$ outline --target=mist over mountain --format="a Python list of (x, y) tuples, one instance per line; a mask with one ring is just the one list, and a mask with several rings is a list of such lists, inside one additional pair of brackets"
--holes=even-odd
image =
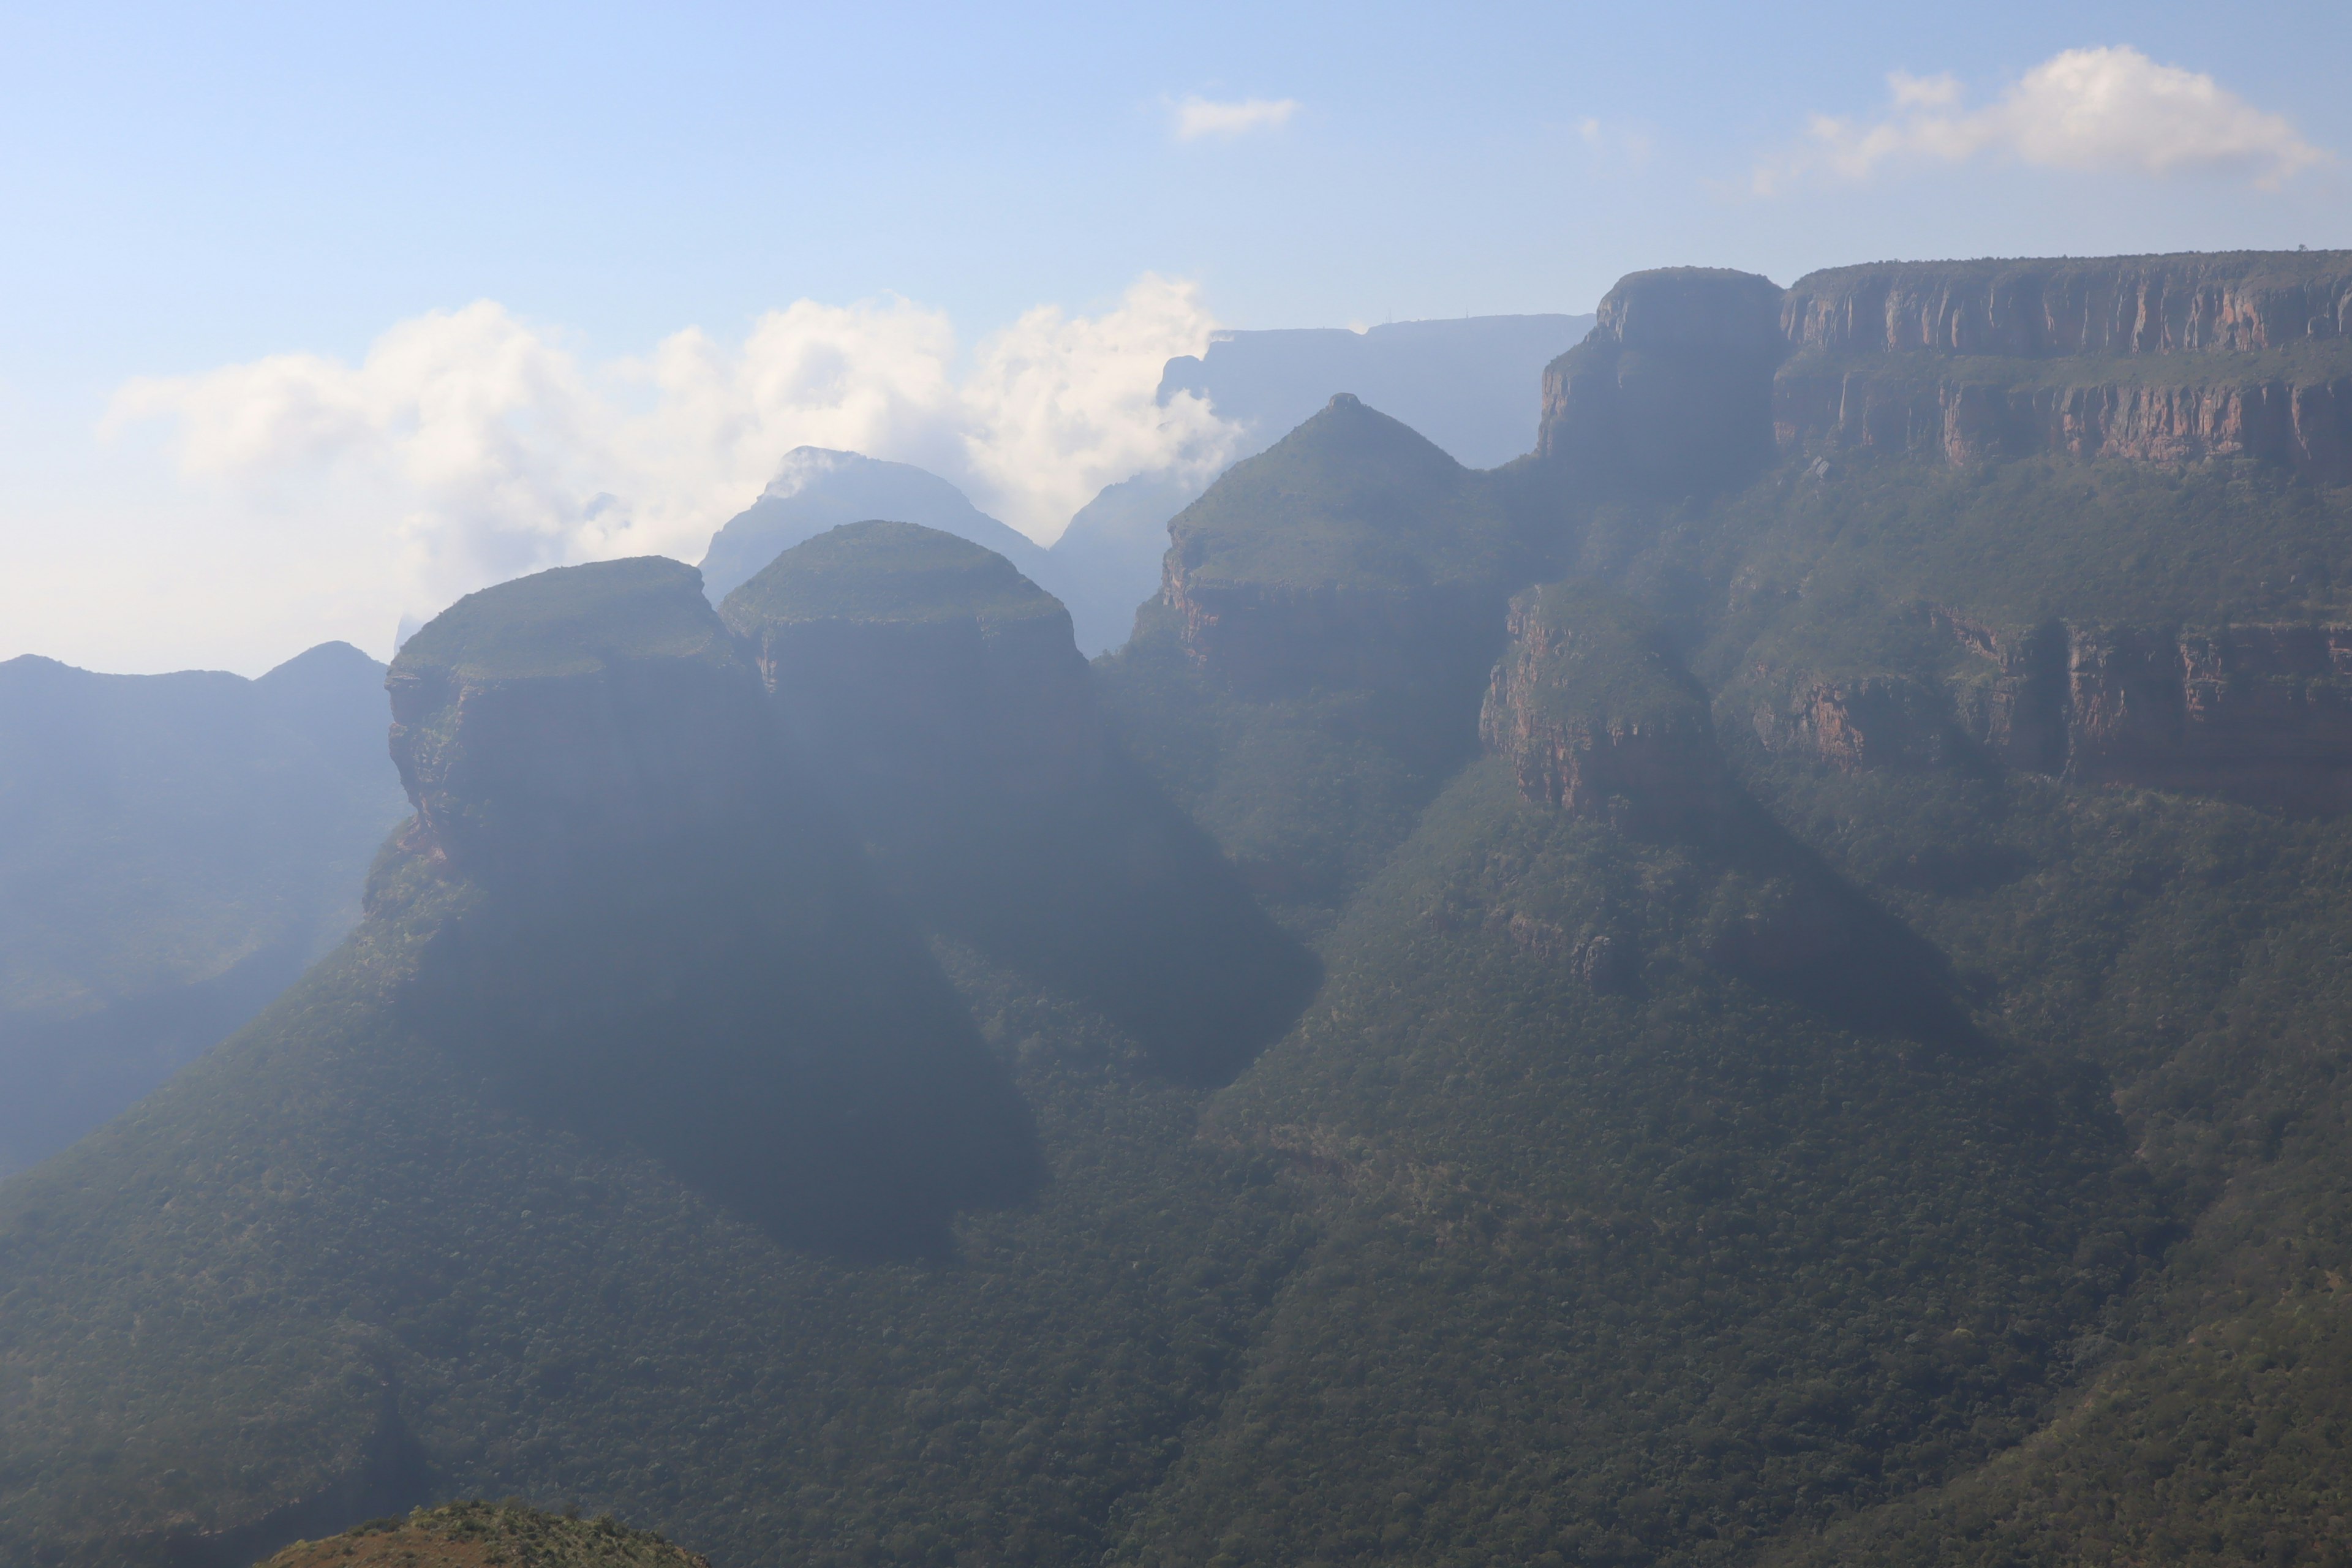
[[(542, 572), (470, 595), (415, 635), (390, 670), (391, 749), (414, 815), (374, 867), (360, 926), (247, 1027), (109, 1124), (0, 1190), (0, 1557), (46, 1564), (241, 1564), (300, 1537), (467, 1495), (573, 1499), (729, 1563), (1997, 1564), (2331, 1563), (2352, 1553), (2342, 1458), (2352, 1391), (2352, 1058), (2343, 1040), (2352, 886), (2352, 254), (2308, 252), (1871, 265), (1778, 283), (1719, 268), (1633, 273), (1525, 393), (1532, 450), (1479, 468), (1365, 394), (1339, 386), (1168, 518), (1158, 588), (1118, 650), (1088, 662), (1049, 583), (924, 518), (810, 519), (713, 605), (695, 569), (651, 557)], [(420, 1554), (467, 1531), (658, 1560), (649, 1539), (461, 1510), (400, 1525)]]
[(1160, 399), (1188, 393), (1206, 398), (1221, 416), (1243, 425), (1242, 452), (1258, 451), (1300, 423), (1337, 392), (1349, 392), (1407, 424), (1467, 468), (1494, 468), (1534, 448), (1529, 395), (1548, 363), (1583, 337), (1594, 322), (1590, 315), (1542, 314), (1391, 322), (1358, 331), (1340, 328), (1220, 331), (1203, 355), (1171, 359), (1160, 381)]
[(789, 452), (761, 498), (715, 533), (700, 565), (713, 602), (723, 599), (782, 551), (842, 524), (877, 518), (916, 523), (972, 541), (1027, 569), (1042, 561), (1047, 552), (1016, 531), (980, 511), (955, 485), (912, 465), (879, 460), (854, 453), (803, 447)]
[(358, 921), (360, 889), (378, 846), (402, 813), (397, 777), (383, 750), (383, 667), (345, 644), (324, 644), (252, 680), (218, 671), (149, 676), (100, 675), (30, 656), (0, 666), (0, 1174), (24, 1168), (110, 1118), (250, 1017)]

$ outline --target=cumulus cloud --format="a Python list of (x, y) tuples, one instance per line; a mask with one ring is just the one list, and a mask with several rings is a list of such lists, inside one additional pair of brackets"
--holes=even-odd
[(1181, 142), (1210, 137), (1228, 139), (1256, 131), (1277, 129), (1286, 123), (1301, 105), (1296, 100), (1255, 99), (1223, 101), (1192, 96), (1174, 104), (1174, 132)]
[(355, 363), (311, 354), (278, 355), (190, 376), (133, 380), (116, 394), (109, 426), (163, 421), (182, 475), (245, 506), (301, 510), (320, 519), (319, 549), (397, 561), (384, 616), (429, 612), (483, 584), (541, 567), (646, 552), (698, 560), (712, 531), (757, 496), (794, 446), (844, 448), (925, 467), (963, 486), (980, 506), (1037, 538), (1051, 538), (1103, 485), (1151, 470), (1203, 476), (1223, 462), (1235, 434), (1196, 397), (1155, 400), (1165, 361), (1202, 351), (1216, 324), (1190, 283), (1146, 275), (1112, 307), (1087, 316), (1041, 307), (963, 351), (946, 315), (896, 297), (835, 307), (804, 300), (766, 314), (735, 344), (689, 327), (637, 357), (590, 363), (556, 332), (488, 301), (396, 323)]
[(2304, 139), (2284, 117), (2257, 109), (2202, 73), (2158, 63), (2132, 47), (2116, 47), (2066, 50), (2034, 67), (1993, 102), (1970, 110), (1957, 79), (1891, 73), (1887, 110), (1868, 121), (1816, 114), (1801, 152), (1758, 167), (1752, 182), (1757, 193), (1769, 195), (1817, 171), (1857, 180), (1906, 162), (1961, 163), (1988, 154), (2049, 168), (2162, 176), (2195, 172), (2241, 176), (2268, 189), (2330, 156)]

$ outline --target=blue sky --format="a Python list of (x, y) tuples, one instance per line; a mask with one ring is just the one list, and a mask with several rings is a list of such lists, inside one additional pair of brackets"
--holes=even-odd
[[(172, 424), (105, 422), (128, 384), (299, 353), (354, 365), (396, 324), (488, 300), (585, 366), (640, 356), (689, 325), (730, 344), (796, 300), (841, 306), (897, 294), (952, 325), (957, 367), (992, 333), (1043, 304), (1080, 319), (1115, 310), (1147, 273), (1189, 284), (1202, 318), (1241, 327), (1357, 323), (1475, 312), (1587, 310), (1622, 271), (1684, 261), (1743, 267), (1788, 281), (1811, 267), (1881, 258), (2352, 245), (2352, 110), (2344, 78), (2345, 12), (2340, 0), (2231, 12), (2207, 5), (1883, 5), (956, 7), (29, 7), (0, 12), (0, 543), (43, 578), (0, 599), (0, 655), (42, 650), (120, 668), (266, 663), (280, 640), (399, 609), (338, 588), (331, 611), (291, 608), (338, 548), (334, 490), (218, 465), (194, 477)], [(2256, 140), (2245, 156), (2149, 160), (2106, 141), (2050, 154), (2003, 97), (2063, 50), (2126, 46), (2158, 67), (2210, 77)], [(113, 630), (76, 621), (72, 584), (126, 554), (185, 549), (191, 531), (259, 571), (310, 541), (319, 559), (253, 590), (276, 606), (235, 636), (216, 631), (226, 578), (184, 615)], [(1236, 134), (1179, 135), (1184, 102), (1289, 104)], [(1889, 72), (1931, 84), (1895, 106)], [(402, 589), (431, 598), (456, 578)]]

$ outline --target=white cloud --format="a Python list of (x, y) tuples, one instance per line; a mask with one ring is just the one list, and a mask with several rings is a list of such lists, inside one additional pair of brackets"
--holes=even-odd
[(1165, 361), (1202, 351), (1215, 324), (1192, 284), (1146, 275), (1109, 309), (1087, 317), (1041, 307), (978, 342), (963, 364), (947, 316), (896, 297), (835, 307), (803, 300), (762, 316), (737, 345), (689, 327), (641, 357), (588, 364), (555, 333), (487, 301), (394, 324), (356, 364), (310, 354), (278, 355), (191, 376), (134, 380), (116, 394), (108, 427), (163, 421), (181, 475), (216, 507), (317, 519), (310, 547), (383, 572), (383, 632), (403, 613), (425, 614), (485, 584), (548, 565), (646, 552), (698, 560), (712, 531), (755, 498), (793, 446), (823, 446), (915, 463), (963, 486), (980, 506), (1035, 537), (1050, 538), (1104, 485), (1147, 470), (1213, 470), (1234, 436), (1198, 399), (1154, 400)]
[(2063, 51), (2028, 71), (1996, 101), (1973, 110), (1963, 108), (1961, 85), (1948, 74), (1927, 78), (1890, 73), (1888, 112), (1868, 122), (1824, 115), (1811, 117), (1808, 145), (1796, 154), (1758, 167), (1752, 184), (1758, 194), (1771, 195), (1816, 170), (1858, 180), (1892, 165), (1927, 161), (1958, 163), (1983, 155), (2004, 156), (2032, 165), (2079, 171), (2164, 176), (2196, 172), (2242, 176), (2268, 189), (2331, 155), (2304, 140), (2285, 118), (2259, 110), (2201, 73), (2156, 63), (2134, 47), (2119, 46)]
[(1175, 134), (1181, 142), (1213, 136), (1230, 139), (1251, 132), (1277, 129), (1286, 123), (1301, 105), (1296, 100), (1255, 99), (1226, 101), (1206, 100), (1193, 95), (1175, 103)]

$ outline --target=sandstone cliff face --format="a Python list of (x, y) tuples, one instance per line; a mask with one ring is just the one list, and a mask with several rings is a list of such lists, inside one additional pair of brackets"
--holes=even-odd
[(2241, 457), (2279, 462), (2326, 484), (2352, 482), (2352, 252), (2103, 258), (2081, 261), (1889, 264), (1812, 274), (1790, 289), (1781, 310), (1781, 331), (1792, 356), (1775, 379), (1774, 437), (1784, 449), (1819, 444), (1939, 452), (1956, 464), (2046, 453), (2165, 462)]
[(2288, 253), (2256, 252), (2047, 260), (1883, 264), (1832, 269), (1809, 275), (1789, 289), (1781, 312), (1782, 333), (1790, 347), (1838, 353), (1928, 352), (1944, 354), (2023, 357), (2243, 352), (2283, 347), (2306, 340), (2352, 336), (2352, 252)]
[(2276, 461), (2326, 484), (2352, 481), (2352, 374), (2244, 380), (2245, 367), (2182, 360), (2182, 384), (2112, 383), (2057, 385), (1937, 379), (1847, 365), (1795, 363), (1781, 371), (1773, 389), (1774, 436), (1784, 447), (1815, 444), (1939, 453), (1956, 464), (2042, 454), (2177, 463), (2220, 457)]
[(1929, 624), (1976, 657), (1939, 691), (1900, 677), (1798, 682), (1789, 701), (1759, 706), (1754, 726), (1768, 748), (1810, 753), (1845, 770), (1945, 759), (1955, 731), (2004, 766), (2077, 780), (2209, 795), (2297, 814), (2335, 813), (2352, 805), (2352, 627), (2327, 624), (2231, 626), (2214, 631), (2063, 625), (2005, 629), (1941, 608), (1928, 612)]
[(1879, 675), (1841, 679), (1800, 679), (1782, 697), (1758, 705), (1751, 721), (1760, 742), (1769, 750), (1809, 752), (1844, 772), (1895, 765), (1935, 766), (1952, 754), (1953, 729), (1943, 696), (1901, 676)]
[(2209, 633), (2077, 627), (2069, 630), (2066, 670), (2070, 774), (2090, 782), (2118, 782), (2224, 796), (2298, 812), (2335, 812), (2352, 805), (2352, 627), (2337, 626), (2240, 626)]
[(1778, 321), (1782, 292), (1767, 279), (1724, 269), (1675, 268), (1629, 275), (1602, 300), (1591, 335), (1546, 369), (1538, 451), (1597, 479), (1688, 489), (1704, 488), (1741, 475), (1769, 457), (1772, 374), (1783, 350)]
[(1591, 590), (1554, 586), (1516, 599), (1508, 620), (1512, 644), (1493, 674), (1479, 728), (1487, 750), (1509, 761), (1521, 794), (1531, 801), (1576, 815), (1610, 817), (1633, 828), (1668, 832), (1703, 830), (1718, 824), (1732, 806), (1732, 788), (1717, 748), (1706, 705), (1696, 684), (1623, 606)]

